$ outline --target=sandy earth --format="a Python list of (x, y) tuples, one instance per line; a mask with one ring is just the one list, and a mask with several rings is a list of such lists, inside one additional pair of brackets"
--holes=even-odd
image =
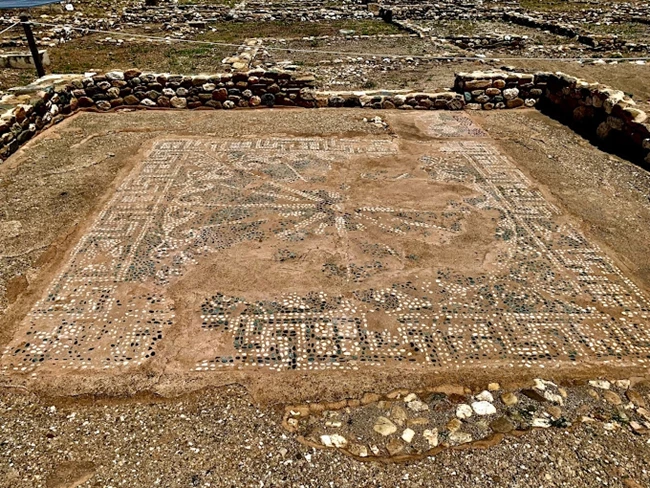
[[(280, 427), (282, 405), (293, 401), (353, 399), (364, 392), (430, 386), (447, 380), (477, 388), (494, 379), (515, 388), (541, 372), (540, 364), (554, 366), (545, 376), (574, 381), (606, 374), (624, 378), (643, 372), (644, 344), (629, 332), (610, 337), (624, 353), (584, 348), (575, 367), (574, 350), (540, 336), (534, 357), (519, 354), (514, 342), (500, 353), (483, 342), (484, 357), (475, 357), (472, 342), (457, 331), (455, 350), (434, 362), (432, 354), (444, 350), (446, 342), (417, 342), (395, 347), (389, 342), (414, 331), (401, 314), (435, 320), (428, 303), (470, 302), (472, 281), (486, 275), (507, 287), (514, 275), (545, 297), (563, 297), (557, 282), (573, 283), (570, 272), (544, 286), (537, 283), (546, 261), (536, 258), (521, 271), (512, 267), (525, 247), (505, 238), (508, 211), (499, 201), (541, 215), (551, 231), (544, 239), (558, 247), (564, 241), (600, 263), (582, 276), (608, 276), (617, 291), (582, 292), (568, 301), (588, 308), (591, 293), (625, 312), (593, 308), (615, 321), (627, 316), (641, 333), (646, 322), (643, 300), (650, 281), (647, 251), (649, 174), (624, 161), (598, 150), (561, 125), (532, 110), (452, 116), (386, 111), (388, 130), (363, 121), (366, 111), (267, 110), (240, 112), (145, 112), (106, 114), (80, 114), (36, 138), (0, 168), (2, 230), (0, 346), (10, 345), (2, 359), (2, 412), (0, 447), (7, 454), (0, 468), (11, 486), (149, 486), (159, 478), (162, 486), (248, 486), (268, 475), (265, 486), (365, 486), (428, 486), (432, 469), (444, 485), (530, 486), (525, 475), (544, 480), (542, 486), (573, 486), (580, 476), (584, 485), (644, 486), (647, 452), (642, 438), (583, 424), (571, 431), (536, 431), (521, 439), (509, 438), (486, 451), (446, 451), (422, 462), (385, 468), (301, 446)], [(292, 342), (291, 323), (313, 327), (312, 342)], [(527, 333), (515, 322), (498, 340), (516, 341)], [(196, 390), (200, 392), (174, 401), (142, 396), (145, 391), (171, 396)], [(156, 250), (152, 255), (115, 242), (135, 239)], [(503, 307), (540, 307), (514, 295), (503, 302)], [(353, 331), (366, 329), (384, 339), (361, 343)], [(44, 314), (39, 312), (51, 294), (63, 297)], [(53, 347), (44, 353), (33, 344), (45, 336)], [(22, 358), (38, 358), (26, 370), (14, 369)], [(430, 290), (437, 279), (449, 284), (444, 294)], [(100, 401), (99, 396), (131, 396), (126, 402)], [(239, 388), (201, 389), (234, 383), (244, 384), (249, 392)], [(151, 222), (141, 229), (121, 226), (132, 221)], [(639, 461), (618, 466), (620, 458), (635, 455)], [(327, 322), (339, 324), (334, 332), (325, 330)], [(458, 326), (471, 323), (461, 312)], [(187, 447), (169, 441), (184, 437)], [(598, 324), (587, 321), (586, 335)], [(517, 463), (498, 462), (516, 455)]]

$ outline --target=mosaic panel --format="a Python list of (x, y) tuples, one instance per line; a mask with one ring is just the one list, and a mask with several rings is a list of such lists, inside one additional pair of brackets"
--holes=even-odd
[[(333, 161), (343, 161), (362, 153), (368, 157), (395, 153), (395, 145), (385, 141), (328, 140), (291, 138), (286, 139), (230, 140), (207, 142), (195, 140), (171, 140), (158, 143), (143, 163), (118, 189), (110, 202), (87, 233), (72, 251), (69, 260), (44, 296), (25, 319), (24, 332), (3, 352), (2, 370), (29, 372), (44, 364), (58, 364), (63, 369), (103, 369), (140, 364), (156, 355), (156, 346), (175, 320), (174, 306), (165, 294), (171, 279), (183, 274), (188, 265), (196, 264), (202, 255), (231, 247), (245, 241), (261, 240), (270, 236), (286, 241), (301, 240), (308, 232), (323, 233), (330, 227), (342, 232), (344, 226), (362, 224), (349, 222), (336, 208), (342, 197), (337, 193), (324, 190), (303, 191), (289, 186), (297, 182), (311, 184), (323, 181)], [(368, 208), (361, 216), (374, 214)]]
[(448, 138), (483, 138), (488, 136), (486, 132), (469, 118), (466, 114), (458, 112), (440, 111), (433, 111), (419, 115), (416, 119), (416, 124), (426, 134), (433, 137)]
[[(197, 371), (251, 367), (278, 370), (346, 369), (404, 363), (420, 363), (439, 368), (498, 362), (515, 366), (592, 361), (645, 363), (650, 356), (649, 300), (597, 246), (587, 240), (488, 139), (441, 141), (395, 164), (400, 153), (394, 142), (298, 138), (247, 140), (168, 140), (157, 143), (142, 165), (135, 169), (74, 249), (58, 277), (24, 320), (22, 329), (2, 357), (3, 370), (36, 373), (41, 366), (91, 370), (141, 364), (155, 356), (160, 342), (181, 319), (168, 290), (207, 261), (251, 279), (250, 290), (233, 293), (225, 273), (217, 272), (192, 292), (199, 293), (184, 340), (175, 346), (185, 368)], [(297, 292), (261, 285), (269, 274), (292, 271), (296, 282), (310, 278), (313, 287)]]
[[(494, 239), (506, 242), (492, 273), (466, 275), (451, 269), (438, 269), (432, 281), (394, 282), (381, 289), (355, 289), (351, 297), (289, 296), (274, 301), (251, 303), (236, 297), (214, 296), (203, 303), (203, 327), (232, 333), (236, 336), (236, 353), (200, 362), (198, 371), (245, 364), (285, 369), (357, 368), (362, 365), (381, 365), (391, 361), (422, 362), (437, 366), (458, 366), (500, 360), (515, 365), (549, 364), (559, 360), (576, 363), (588, 359), (610, 362), (623, 359), (643, 363), (650, 357), (649, 308), (647, 298), (598, 247), (589, 243), (573, 226), (557, 222), (558, 208), (547, 202), (520, 171), (488, 142), (463, 141), (445, 143), (438, 157), (424, 156), (421, 161), (430, 178), (443, 182), (462, 182), (483, 195), (463, 202), (477, 208), (498, 210), (499, 220)], [(380, 323), (391, 325), (378, 329), (371, 324), (378, 312), (387, 316)], [(244, 307), (233, 314), (234, 304), (240, 302)]]

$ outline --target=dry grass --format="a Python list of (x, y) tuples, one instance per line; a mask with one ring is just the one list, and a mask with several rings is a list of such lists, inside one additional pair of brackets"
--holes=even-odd
[(235, 51), (230, 47), (220, 47), (175, 43), (169, 44), (144, 41), (126, 42), (121, 46), (97, 43), (96, 40), (105, 36), (91, 35), (71, 41), (50, 50), (50, 56), (51, 62), (50, 71), (60, 73), (82, 73), (86, 71), (95, 70), (123, 69), (135, 66), (141, 69), (162, 72), (185, 73), (214, 72), (219, 71), (222, 59)]

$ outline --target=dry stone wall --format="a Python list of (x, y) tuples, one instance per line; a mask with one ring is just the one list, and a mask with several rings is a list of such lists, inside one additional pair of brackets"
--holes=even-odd
[(473, 73), (460, 73), (456, 75), (454, 87), (455, 91), (462, 93), (468, 109), (482, 109), (486, 110), (521, 107), (522, 106), (533, 107), (544, 93), (545, 86), (543, 82), (536, 79), (536, 75), (522, 73), (500, 72), (475, 72)]
[(468, 109), (494, 109), (538, 106), (542, 110), (547, 111), (559, 116), (581, 132), (613, 145), (650, 165), (650, 125), (647, 114), (636, 106), (635, 102), (623, 92), (598, 83), (591, 83), (566, 74), (542, 72), (531, 74), (504, 72), (457, 73), (454, 88), (457, 92), (462, 92)]
[(255, 69), (247, 72), (191, 76), (145, 73), (133, 69), (77, 78), (62, 87), (48, 89), (40, 93), (35, 102), (27, 105), (18, 105), (0, 116), (0, 159), (4, 160), (38, 132), (80, 109), (106, 111), (126, 107), (144, 109), (201, 109), (206, 110), (281, 106), (310, 108), (339, 107), (415, 110), (510, 109), (535, 106), (554, 112), (575, 126), (606, 142), (621, 145), (650, 165), (650, 127), (646, 113), (636, 107), (634, 102), (622, 92), (596, 83), (591, 83), (560, 73), (540, 73), (487, 72), (457, 73), (452, 90), (443, 92), (412, 92), (400, 90), (329, 92), (315, 89), (316, 80), (313, 75), (288, 71)]
[(550, 19), (542, 18), (537, 15), (531, 15), (526, 13), (514, 12), (505, 12), (502, 19), (508, 22), (549, 32), (562, 36), (576, 39), (581, 43), (591, 47), (597, 50), (603, 50), (624, 49), (633, 52), (640, 52), (644, 53), (650, 51), (650, 44), (637, 42), (631, 42), (625, 39), (610, 35), (597, 35), (586, 32), (580, 25), (569, 23), (561, 22), (555, 19)]
[(635, 102), (623, 92), (597, 83), (592, 83), (561, 73), (547, 75), (547, 85), (541, 108), (559, 113), (571, 124), (583, 131), (594, 135), (601, 141), (613, 144), (635, 155), (638, 154), (650, 165), (650, 125), (647, 114), (636, 106)]

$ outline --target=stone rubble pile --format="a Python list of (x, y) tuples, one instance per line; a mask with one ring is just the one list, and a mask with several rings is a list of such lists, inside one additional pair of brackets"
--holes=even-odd
[(238, 48), (237, 53), (222, 60), (222, 64), (226, 71), (241, 71), (248, 70), (253, 67), (254, 62), (260, 50), (263, 46), (263, 43), (261, 39), (248, 39)]
[(327, 403), (312, 403), (285, 407), (283, 426), (305, 444), (313, 447), (336, 449), (357, 458), (403, 461), (436, 454), (443, 449), (472, 444), (481, 441), (481, 446), (497, 443), (504, 435), (521, 433), (536, 428), (565, 429), (576, 423), (599, 423), (606, 432), (627, 429), (640, 436), (648, 436), (650, 432), (650, 415), (647, 390), (630, 380), (593, 380), (582, 385), (565, 388), (549, 380), (536, 379), (526, 386), (515, 390), (503, 389), (499, 383), (490, 383), (484, 390), (474, 390), (458, 385), (447, 385), (423, 391), (396, 390), (384, 396), (369, 392), (359, 398)]

